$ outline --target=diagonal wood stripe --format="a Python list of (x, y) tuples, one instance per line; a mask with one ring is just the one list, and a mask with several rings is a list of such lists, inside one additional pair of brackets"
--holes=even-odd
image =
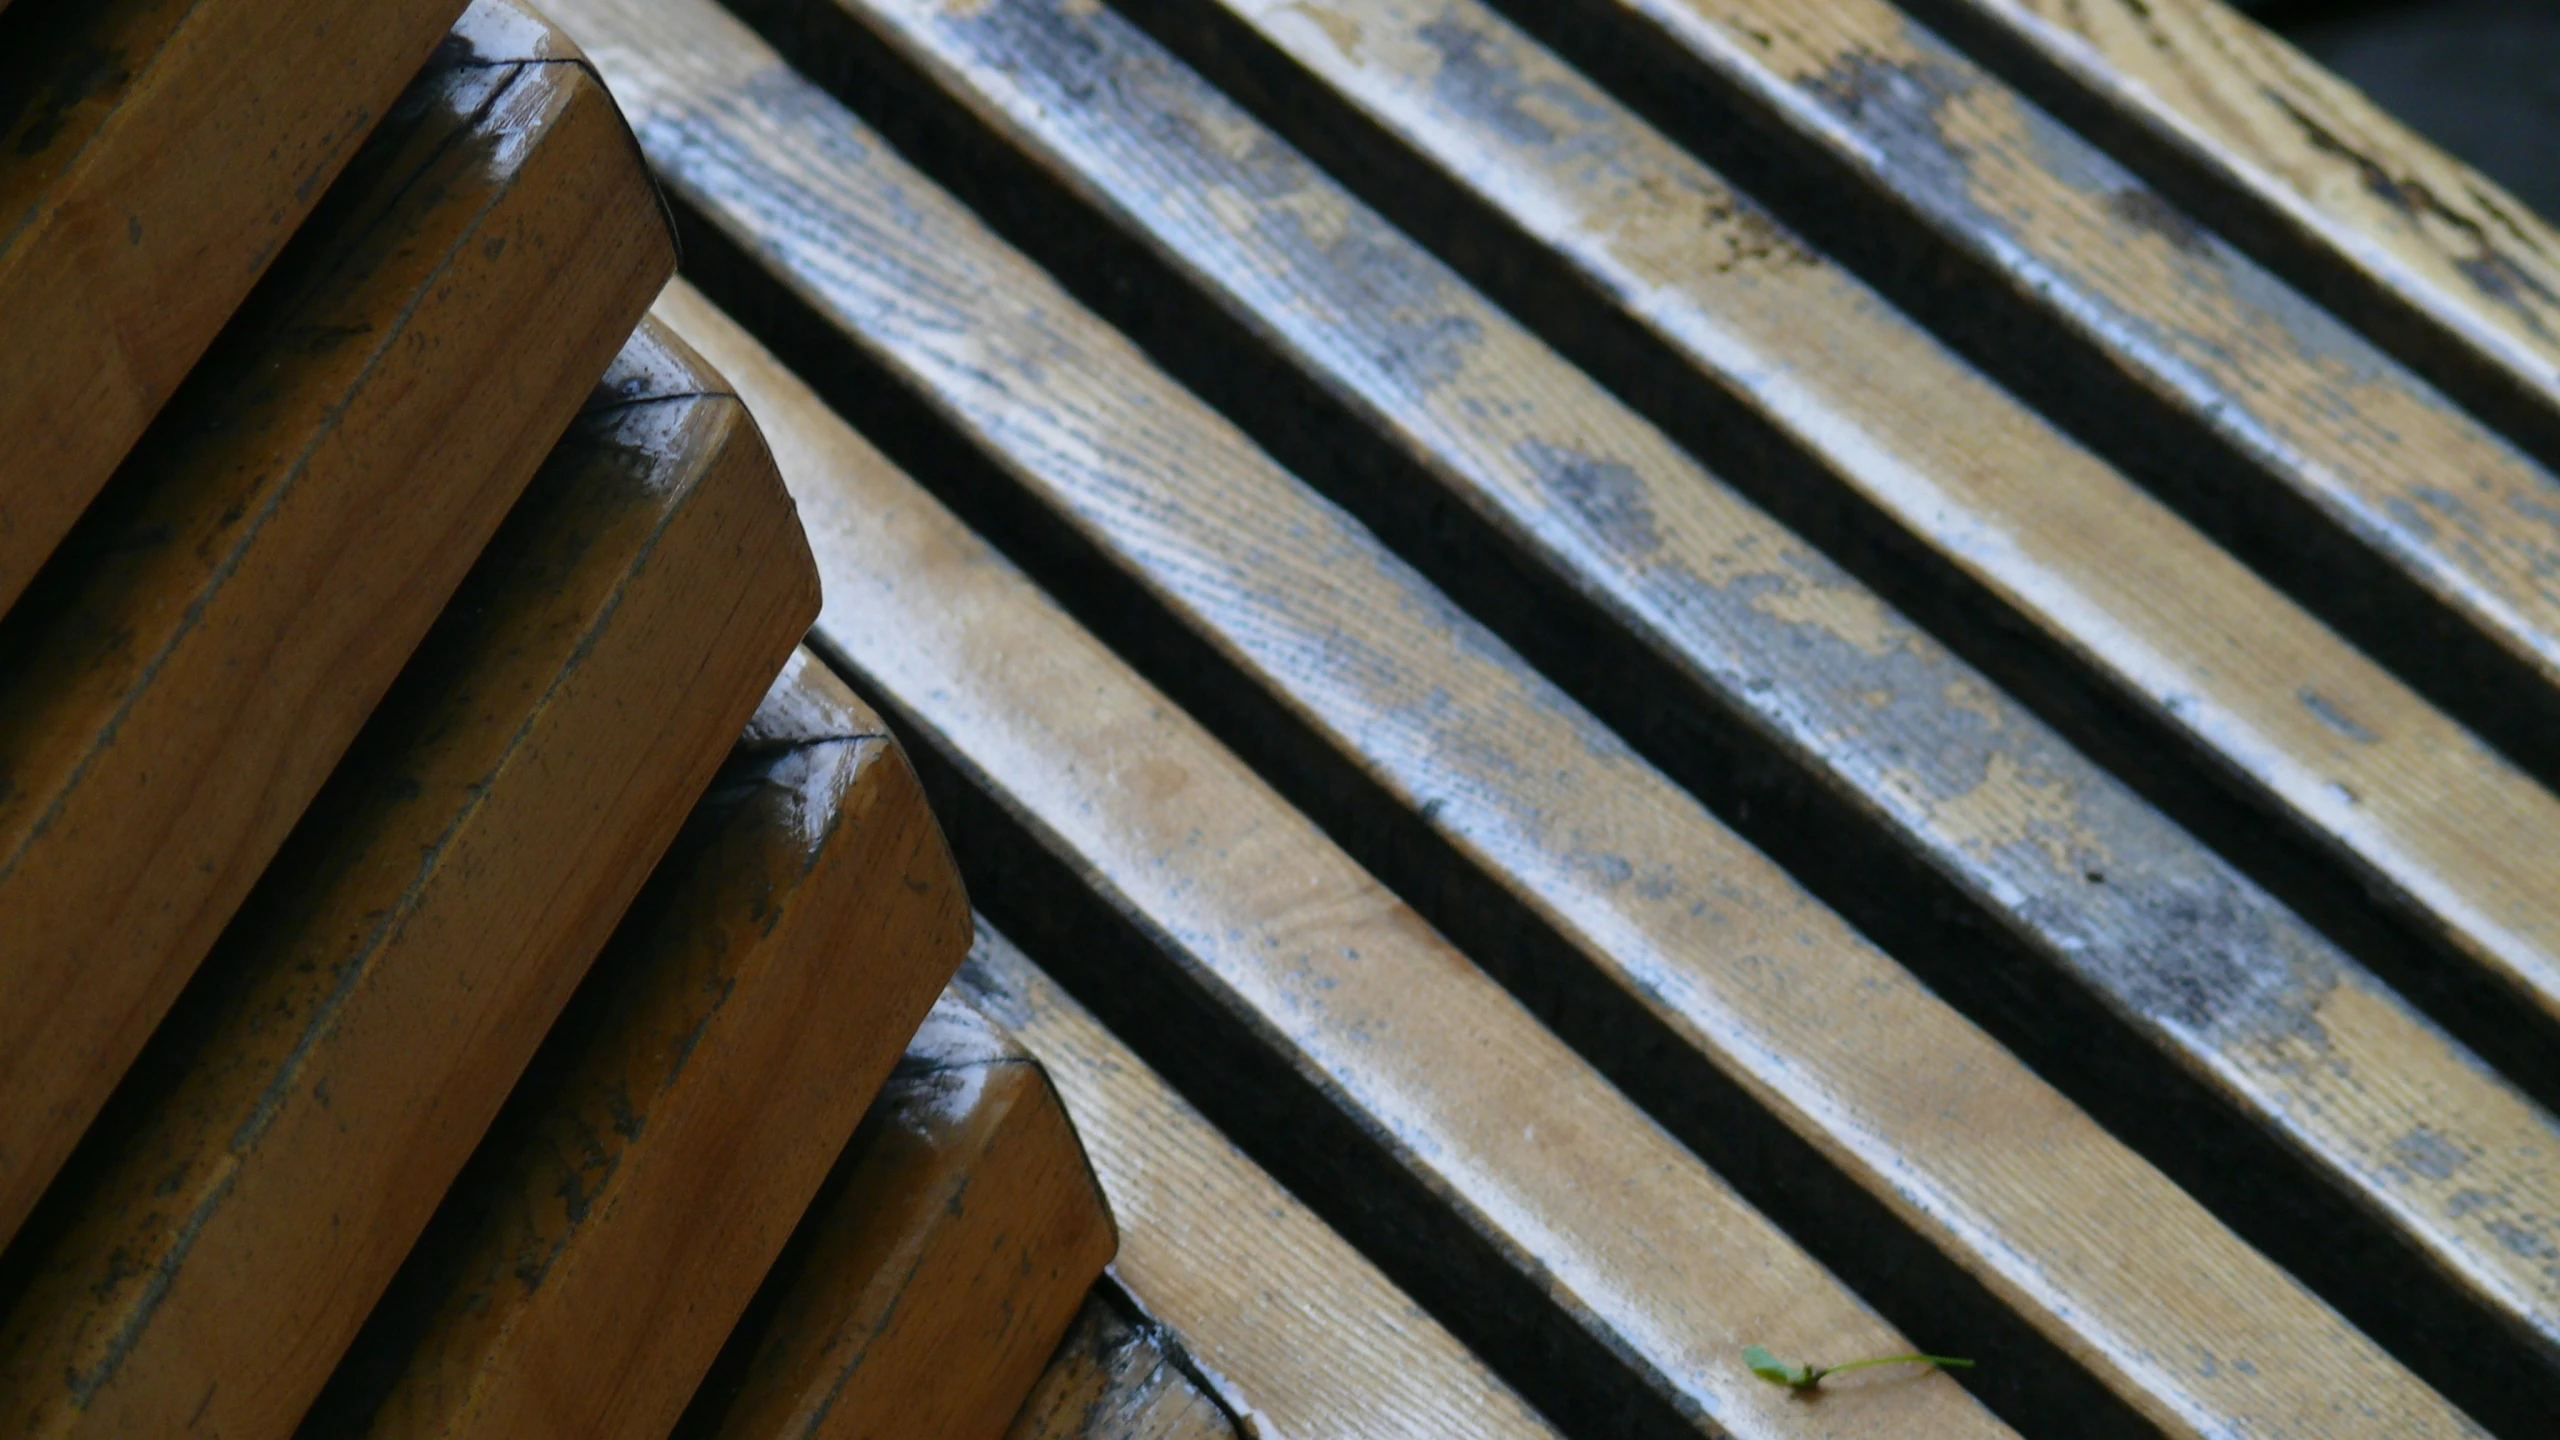
[[(1885, 0), (1522, 0), (1501, 7), (1930, 324), (1974, 361), (2157, 492), (2225, 546), (2547, 782), (2560, 774), (2560, 752), (2548, 739), (2560, 717), (2560, 479)], [(2526, 929), (2523, 944), (2556, 945), (2551, 931)]]
[(7, 610), (465, 7), (459, 0), (85, 0), (24, 10), (0, 34), (0, 436), (0, 613)]
[[(1113, 1273), (1150, 1313), (1175, 1327), (1200, 1360), (1229, 1387), (1222, 1394), (1278, 1435), (1307, 1440), (1433, 1440), (1451, 1434), (1525, 1440), (1550, 1434), (1441, 1327), (1220, 1134), (1119, 1040), (982, 921), (960, 987), (1039, 1057), (1062, 1092), (1111, 1203), (1122, 1241)], [(713, 358), (758, 413), (789, 481), (802, 487), (815, 545), (844, 564), (863, 560), (859, 539), (880, 524), (917, 540), (940, 535), (981, 564), (1000, 565), (759, 345), (680, 281), (660, 300), (658, 313)], [(855, 597), (838, 610), (838, 624), (860, 617), (870, 603)], [(868, 584), (896, 583), (895, 572), (881, 572)]]
[[(1735, 1356), (1754, 1339), (1796, 1351), (1888, 1354), (1904, 1341), (1175, 708), (897, 471), (842, 464), (840, 443), (805, 435), (809, 422), (759, 407), (830, 589), (818, 637), (909, 741), (974, 895), (1000, 923), (1024, 924), (1053, 964), (1078, 966), (1072, 984), (1225, 1128), (1369, 1253), (1517, 1384), (1525, 1372), (1583, 1426), (1625, 1435), (1843, 1436), (1879, 1426), (1913, 1438), (2010, 1434), (1942, 1374), (1883, 1376), (1810, 1407), (1745, 1372)], [(774, 158), (834, 187), (852, 157), (895, 163), (709, 6), (574, 0), (554, 7), (591, 46), (658, 154), (673, 153), (681, 133), (735, 155), (709, 128), (723, 113), (764, 127)], [(1215, 464), (1217, 450), (1194, 451), (1196, 407), (928, 188), (908, 179), (887, 219), (906, 239), (875, 249), (887, 231), (844, 228), (797, 186), (764, 191), (775, 210), (828, 228), (827, 251), (905, 270), (907, 299), (932, 308), (970, 291), (1041, 316), (1055, 340), (1040, 373), (1083, 378), (1063, 404), (1107, 416), (1137, 393), (1170, 424), (1153, 435), (1169, 463)], [(966, 357), (1020, 375), (1003, 335), (944, 310), (917, 318)], [(731, 350), (688, 335), (736, 379)], [(1110, 430), (1078, 427), (1084, 445), (1111, 445)], [(684, 95), (725, 73), (742, 85)]]
[(1904, 0), (1903, 8), (1947, 35), (2177, 202), (2546, 459), (2560, 456), (2560, 232), (2486, 176), (2446, 154), (2330, 72), (2222, 0)]

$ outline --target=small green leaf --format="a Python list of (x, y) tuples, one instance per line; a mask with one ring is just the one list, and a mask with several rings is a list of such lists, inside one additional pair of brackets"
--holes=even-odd
[(1809, 1388), (1820, 1376), (1810, 1365), (1789, 1365), (1781, 1361), (1765, 1347), (1755, 1344), (1743, 1348), (1742, 1355), (1748, 1368), (1757, 1376), (1773, 1383), (1797, 1389)]
[(1764, 1380), (1801, 1391), (1813, 1389), (1826, 1375), (1877, 1366), (1905, 1364), (1924, 1364), (1944, 1368), (1969, 1368), (1975, 1363), (1969, 1359), (1918, 1354), (1907, 1354), (1870, 1358), (1827, 1367), (1816, 1367), (1809, 1364), (1790, 1365), (1780, 1360), (1765, 1347), (1755, 1344), (1743, 1348), (1742, 1355), (1749, 1370)]

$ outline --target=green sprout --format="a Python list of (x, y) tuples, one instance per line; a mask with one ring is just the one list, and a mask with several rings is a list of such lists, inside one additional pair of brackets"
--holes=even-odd
[(1809, 1364), (1791, 1365), (1780, 1360), (1767, 1348), (1754, 1344), (1743, 1348), (1742, 1356), (1749, 1369), (1762, 1379), (1799, 1391), (1810, 1391), (1827, 1375), (1873, 1367), (1900, 1364), (1925, 1364), (1943, 1368), (1971, 1368), (1975, 1362), (1969, 1359), (1918, 1354), (1907, 1354), (1870, 1358), (1819, 1368)]

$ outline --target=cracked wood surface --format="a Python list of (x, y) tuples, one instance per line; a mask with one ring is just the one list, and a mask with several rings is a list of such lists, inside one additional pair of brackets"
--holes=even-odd
[(2489, 178), (2441, 150), (2292, 45), (2219, 0), (1912, 0), (1906, 5), (2212, 225), (2550, 460), (2560, 449), (2560, 232)]
[[(1552, 5), (1506, 0), (1505, 9), (1944, 335), (1973, 360), (2171, 502), (2218, 540), (2540, 777), (2560, 774), (2551, 725), (2560, 718), (2560, 479), (2111, 159), (1883, 0), (1576, 0)], [(2516, 945), (2560, 943), (2507, 918)]]

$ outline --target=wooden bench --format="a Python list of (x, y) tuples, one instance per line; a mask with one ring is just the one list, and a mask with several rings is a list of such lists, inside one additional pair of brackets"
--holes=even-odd
[[(1048, 0), (562, 0), (675, 200), (691, 275), (771, 350), (761, 353), (684, 291), (665, 312), (744, 382), (803, 509), (830, 593), (816, 644), (913, 741), (978, 903), (1134, 1050), (1565, 1432), (1789, 1434), (1889, 1403), (1896, 1432), (2524, 1434), (2560, 1400), (2558, 803), (2536, 721), (2559, 697), (2529, 619), (2540, 442), (2283, 246), (2215, 233), (2247, 205), (2305, 208), (2235, 162), (2181, 188), (2122, 131), (2201, 124), (2072, 50), (2086, 140), (2004, 87), (2058, 44), (2028, 5), (1966, 0), (1978, 62), (1875, 0), (1715, 10), (1670, 0), (1541, 5)], [(1850, 1385), (1815, 1413), (1740, 1368), (1742, 1343), (1845, 1354), (1858, 1325), (1832, 1296), (1872, 1305), (1914, 1342), (2005, 1357), (1959, 1378), (1986, 1411), (1946, 1406), (1929, 1376)], [(2478, 535), (2407, 516), (2444, 469), (2483, 484)], [(2451, 347), (2456, 296), (2397, 281)], [(2296, 228), (2370, 261), (2336, 205)], [(1771, 1266), (1747, 1285), (1716, 1266), (1739, 1243)], [(2186, 2), (2163, 25), (2246, 25)]]

